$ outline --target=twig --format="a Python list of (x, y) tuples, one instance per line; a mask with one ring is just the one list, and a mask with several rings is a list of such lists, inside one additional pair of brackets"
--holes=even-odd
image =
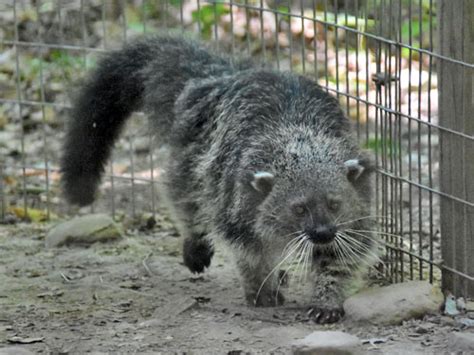
[(71, 281), (64, 273), (60, 272), (61, 277), (68, 283), (72, 282)]
[(152, 252), (151, 252), (143, 259), (142, 264), (149, 276), (153, 276), (153, 274), (149, 267), (148, 266), (146, 262), (148, 259), (152, 254)]

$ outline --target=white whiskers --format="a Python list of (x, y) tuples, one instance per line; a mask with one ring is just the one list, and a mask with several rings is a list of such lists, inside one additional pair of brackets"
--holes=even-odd
[[(261, 284), (257, 292), (255, 300), (256, 302), (265, 284), (268, 280), (289, 258), (293, 256), (292, 260), (294, 260), (294, 254), (299, 255), (299, 250), (304, 243), (307, 242), (307, 237), (305, 234), (301, 234), (295, 238), (288, 243), (284, 250), (283, 257), (281, 261), (272, 269), (264, 279)], [(290, 247), (287, 246), (290, 245)]]
[(373, 220), (379, 219), (383, 219), (394, 220), (390, 217), (378, 215), (373, 215), (371, 216), (366, 216), (354, 219), (351, 220), (338, 223), (335, 225), (338, 227), (348, 224), (363, 220), (368, 219), (375, 219)]
[[(353, 229), (347, 228), (336, 232), (334, 240), (331, 244), (321, 246), (322, 250), (330, 251), (338, 266), (350, 272), (358, 272), (365, 268), (369, 268), (379, 264), (385, 265), (378, 254), (377, 250), (384, 246), (384, 242), (375, 238), (376, 235), (382, 235), (390, 237), (400, 237), (394, 234), (373, 230)], [(264, 287), (268, 280), (278, 272), (277, 277), (277, 283), (275, 289), (272, 283), (271, 292), (276, 292), (275, 299), (277, 302), (282, 282), (290, 272), (298, 284), (303, 284), (310, 274), (314, 260), (314, 249), (319, 247), (313, 243), (305, 232), (300, 230), (289, 234), (284, 237), (293, 237), (285, 246), (279, 260), (273, 268), (265, 277), (260, 285), (256, 295), (255, 302), (258, 300)], [(379, 216), (367, 216), (361, 218), (343, 222), (338, 224), (338, 226), (344, 225), (364, 219), (375, 218)], [(285, 270), (282, 275), (278, 274), (283, 265), (285, 265)], [(338, 220), (343, 216), (338, 216)]]
[(266, 282), (285, 264), (287, 265), (286, 269), (282, 275), (278, 275), (279, 279), (277, 284), (275, 297), (277, 297), (282, 283), (282, 280), (290, 273), (296, 272), (299, 277), (298, 282), (302, 282), (306, 279), (312, 264), (312, 258), (314, 246), (307, 235), (302, 230), (289, 235), (299, 233), (296, 237), (289, 241), (283, 250), (281, 256), (281, 260), (276, 265), (268, 274), (264, 279), (260, 286), (256, 296), (257, 301)]

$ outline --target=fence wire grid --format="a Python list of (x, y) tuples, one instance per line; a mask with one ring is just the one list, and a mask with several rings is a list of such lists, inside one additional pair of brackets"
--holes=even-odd
[[(464, 96), (454, 88), (472, 85), (474, 58), (468, 53), (460, 56), (438, 46), (439, 40), (449, 36), (449, 23), (459, 21), (450, 17), (443, 0), (312, 0), (289, 1), (267, 0), (214, 1), (158, 0), (131, 0), (53, 1), (11, 0), (0, 3), (1, 39), (0, 70), (0, 221), (7, 223), (17, 220), (49, 221), (78, 212), (65, 205), (60, 194), (58, 160), (64, 124), (70, 105), (71, 93), (102, 53), (119, 47), (133, 37), (170, 29), (192, 33), (235, 57), (250, 56), (274, 67), (306, 74), (337, 97), (352, 120), (361, 145), (374, 152), (377, 162), (375, 210), (386, 247), (386, 263), (382, 271), (393, 283), (422, 278), (437, 283), (443, 275), (443, 285), (455, 294), (474, 296), (474, 263), (470, 257), (474, 252), (474, 190), (472, 181), (474, 170), (467, 154), (474, 152), (473, 123), (443, 120), (439, 91)], [(102, 195), (92, 207), (79, 212), (98, 211), (110, 213), (116, 217), (149, 213), (155, 216), (159, 202), (155, 185), (160, 173), (159, 163), (154, 156), (148, 123), (143, 115), (136, 113), (117, 144), (102, 187)], [(441, 68), (448, 77), (456, 73), (458, 82), (451, 88), (443, 87)], [(473, 106), (472, 102), (461, 101), (465, 110)], [(446, 117), (458, 112), (445, 112)], [(466, 2), (467, 11), (473, 7)]]

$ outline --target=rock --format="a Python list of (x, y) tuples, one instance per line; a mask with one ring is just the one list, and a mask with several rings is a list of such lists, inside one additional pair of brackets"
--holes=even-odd
[(0, 147), (5, 148), (11, 148), (11, 150), (15, 150), (19, 149), (13, 145), (17, 142), (16, 138), (16, 134), (15, 132), (5, 131), (0, 131)]
[(474, 332), (452, 332), (449, 342), (449, 346), (450, 352), (455, 352), (460, 351), (469, 352), (469, 353), (474, 352)]
[(358, 322), (369, 322), (373, 324), (399, 324), (404, 320), (421, 317), (426, 314), (439, 312), (440, 306), (443, 302), (444, 297), (439, 287), (434, 286), (424, 281), (412, 281), (378, 288), (366, 290), (351, 297), (344, 302), (344, 307), (346, 319)]
[(467, 307), (466, 306), (466, 302), (464, 298), (463, 297), (459, 297), (456, 301), (456, 305), (458, 310), (462, 312), (466, 312)]
[(292, 345), (292, 350), (294, 355), (342, 355), (363, 354), (363, 349), (360, 341), (357, 337), (350, 334), (339, 331), (317, 331), (310, 334), (303, 339), (295, 341)]
[(122, 234), (119, 228), (112, 218), (104, 214), (96, 214), (92, 215), (87, 215), (73, 219), (57, 225), (50, 230), (45, 239), (46, 247), (58, 247), (67, 244), (79, 244), (88, 245), (97, 242), (102, 242), (121, 238)]
[(13, 347), (8, 347), (0, 348), (0, 355), (34, 355), (34, 353), (22, 347), (16, 346), (11, 346)]
[(466, 304), (466, 310), (467, 312), (472, 311), (474, 311), (474, 301), (467, 301)]

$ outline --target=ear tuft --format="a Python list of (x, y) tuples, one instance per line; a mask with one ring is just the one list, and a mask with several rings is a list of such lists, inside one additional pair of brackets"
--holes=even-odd
[(364, 167), (360, 164), (359, 159), (352, 159), (345, 161), (344, 164), (347, 170), (346, 171), (348, 179), (352, 182), (356, 181), (364, 171)]
[(367, 156), (367, 157), (358, 158), (354, 159), (350, 159), (344, 162), (344, 166), (346, 167), (347, 178), (353, 183), (357, 181), (364, 173), (369, 173), (375, 170), (374, 169), (371, 158)]
[(253, 174), (253, 178), (250, 184), (257, 191), (262, 193), (266, 195), (272, 190), (273, 186), (274, 179), (274, 175), (268, 172), (257, 172)]

